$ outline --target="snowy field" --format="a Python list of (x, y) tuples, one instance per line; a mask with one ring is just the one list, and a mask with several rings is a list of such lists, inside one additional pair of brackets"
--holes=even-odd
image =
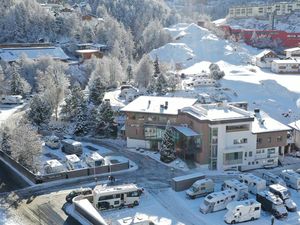
[(5, 120), (6, 122), (8, 118), (18, 110), (22, 108), (23, 107), (25, 106), (23, 105), (10, 105), (0, 104), (0, 126)]

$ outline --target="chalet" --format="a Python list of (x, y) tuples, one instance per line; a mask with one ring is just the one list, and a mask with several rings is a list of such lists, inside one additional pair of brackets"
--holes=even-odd
[(51, 58), (56, 60), (67, 61), (69, 58), (65, 53), (60, 47), (52, 46), (48, 44), (38, 44), (40, 43), (34, 44), (29, 43), (27, 44), (10, 44), (0, 45), (0, 61), (9, 62), (14, 62), (21, 58), (22, 55), (26, 55), (29, 59), (36, 60), (38, 60), (40, 57), (47, 56)]
[(272, 61), (280, 58), (278, 56), (274, 51), (270, 50), (265, 50), (255, 56), (255, 63), (258, 67), (265, 68), (271, 68)]
[(300, 57), (300, 47), (294, 47), (296, 48), (291, 48), (284, 50), (285, 54), (286, 54), (286, 58), (289, 58)]
[(283, 60), (273, 60), (272, 64), (271, 65), (271, 71), (277, 73), (293, 73), (300, 74), (300, 60), (294, 59), (287, 59)]
[(163, 134), (167, 123), (169, 123), (174, 132), (175, 147), (176, 153), (179, 157), (192, 159), (202, 165), (214, 170), (240, 169), (241, 170), (260, 168), (267, 166), (277, 166), (279, 154), (287, 144), (287, 133), (290, 128), (271, 118), (258, 110), (254, 113), (240, 108), (235, 104), (226, 103), (206, 104), (199, 104), (196, 99), (169, 97), (157, 97), (141, 96), (120, 110), (126, 114), (125, 133), (127, 140), (127, 147), (138, 147), (156, 150), (160, 148)]

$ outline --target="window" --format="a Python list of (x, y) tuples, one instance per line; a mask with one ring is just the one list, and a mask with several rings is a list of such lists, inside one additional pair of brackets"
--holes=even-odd
[(258, 164), (258, 161), (256, 161), (256, 164)]
[(263, 13), (263, 8), (259, 8), (258, 12), (261, 13)]
[(255, 207), (254, 211), (255, 210), (256, 211), (260, 210), (260, 207)]
[(279, 69), (286, 69), (286, 66), (279, 66)]
[(251, 162), (248, 162), (248, 165), (251, 165)]
[(262, 142), (262, 138), (257, 138), (257, 144), (261, 144)]
[(268, 137), (267, 141), (269, 142), (267, 143), (271, 143), (272, 139), (271, 137)]
[(243, 124), (239, 125), (236, 125), (226, 126), (226, 132), (234, 132), (241, 131), (245, 131), (249, 130), (249, 125), (247, 124)]
[(262, 153), (261, 150), (256, 150), (256, 154), (261, 154)]
[(246, 151), (244, 156), (247, 157), (247, 153)]
[(275, 154), (275, 148), (270, 148), (272, 149), (268, 149), (268, 154)]
[(242, 144), (247, 143), (247, 138), (242, 138), (240, 139), (236, 139), (234, 140), (234, 144)]
[(118, 205), (119, 203), (119, 201), (114, 201), (114, 205)]
[(249, 157), (252, 157), (252, 151), (249, 152)]
[(282, 136), (278, 136), (277, 138), (277, 142), (281, 142), (282, 140)]

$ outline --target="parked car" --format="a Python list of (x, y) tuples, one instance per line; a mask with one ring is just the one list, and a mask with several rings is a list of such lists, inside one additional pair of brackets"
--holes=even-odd
[(92, 195), (92, 189), (90, 188), (82, 188), (80, 189), (74, 190), (69, 193), (66, 197), (66, 201), (70, 203), (72, 203), (73, 198), (80, 195), (84, 195), (84, 196), (88, 195)]
[(197, 197), (204, 196), (213, 192), (214, 192), (214, 183), (212, 179), (204, 178), (206, 179), (201, 179), (196, 181), (186, 192), (186, 194), (189, 198), (193, 199)]

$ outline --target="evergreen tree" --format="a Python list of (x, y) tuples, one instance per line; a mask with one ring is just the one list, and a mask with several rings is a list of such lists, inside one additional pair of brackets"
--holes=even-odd
[(174, 131), (170, 126), (170, 121), (168, 121), (165, 131), (163, 135), (162, 140), (160, 151), (160, 160), (164, 162), (170, 162), (176, 159), (175, 150), (175, 149)]
[(32, 121), (34, 123), (39, 126), (42, 124), (47, 124), (50, 120), (52, 113), (52, 109), (50, 105), (47, 100), (43, 97), (39, 95), (35, 95), (31, 101), (30, 104), (30, 108), (28, 112), (28, 119)]
[(159, 63), (157, 55), (156, 58), (154, 62), (154, 75), (153, 75), (156, 79), (161, 73)]
[(13, 68), (11, 76), (10, 86), (11, 92), (11, 94), (16, 95), (20, 95), (24, 94), (24, 84), (21, 79), (20, 75), (17, 71), (16, 68)]
[(106, 88), (103, 82), (102, 83), (102, 78), (99, 76), (97, 76), (89, 86), (89, 100), (95, 105), (100, 105), (102, 102), (106, 89)]
[(97, 122), (97, 132), (99, 133), (106, 134), (106, 135), (110, 133), (114, 122), (114, 114), (109, 101), (104, 101), (99, 107), (96, 120)]
[(129, 83), (130, 83), (130, 82), (133, 78), (133, 73), (132, 66), (133, 65), (129, 64), (126, 71), (127, 73), (127, 79)]
[(156, 90), (155, 90), (158, 95), (162, 95), (166, 93), (167, 91), (168, 84), (167, 83), (166, 79), (164, 75), (160, 73), (157, 78), (156, 85)]
[(5, 83), (4, 85), (5, 81), (5, 78), (3, 69), (1, 65), (0, 66), (0, 96), (5, 93)]
[(0, 148), (1, 146), (0, 150), (9, 154), (10, 154), (10, 142), (11, 138), (9, 132), (9, 128), (7, 127), (5, 127), (2, 132), (1, 143)]
[(78, 112), (76, 116), (76, 122), (74, 130), (74, 134), (77, 135), (83, 135), (87, 133), (89, 128), (88, 125), (88, 110), (86, 101), (85, 101), (78, 107), (77, 112)]

